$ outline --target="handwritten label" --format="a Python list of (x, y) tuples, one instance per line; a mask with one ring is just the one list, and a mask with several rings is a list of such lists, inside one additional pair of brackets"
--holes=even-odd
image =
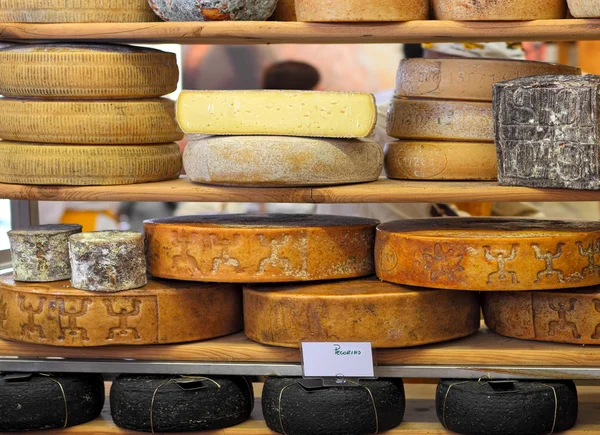
[(323, 378), (327, 377), (338, 378), (374, 378), (374, 370), (373, 357), (371, 343), (367, 342), (302, 342), (303, 370), (304, 377), (316, 377)]

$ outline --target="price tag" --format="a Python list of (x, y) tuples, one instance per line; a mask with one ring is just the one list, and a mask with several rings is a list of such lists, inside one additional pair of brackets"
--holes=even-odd
[(374, 378), (374, 368), (372, 348), (371, 343), (367, 342), (302, 342), (303, 372), (304, 377), (315, 378), (324, 378), (328, 377), (333, 378)]

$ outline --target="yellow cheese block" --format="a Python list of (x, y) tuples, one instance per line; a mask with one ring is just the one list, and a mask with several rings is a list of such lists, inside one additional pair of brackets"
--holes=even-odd
[(432, 218), (389, 222), (378, 227), (375, 254), (377, 274), (382, 280), (408, 285), (459, 290), (496, 291), (522, 291), (581, 287), (600, 284), (600, 275), (597, 270), (596, 262), (600, 263), (600, 222), (542, 220), (509, 218)]
[(279, 0), (277, 4), (276, 8), (273, 14), (270, 19), (274, 21), (297, 21), (296, 9), (295, 4), (295, 0)]
[(569, 11), (573, 17), (578, 18), (600, 18), (600, 0), (567, 0), (568, 2)]
[(175, 54), (145, 48), (106, 44), (53, 44), (14, 45), (0, 51), (0, 94), (10, 97), (33, 97), (54, 98), (99, 99), (157, 97), (176, 91), (179, 74)]
[(429, 18), (429, 0), (342, 0), (327, 1), (319, 0), (296, 0), (296, 10), (298, 21), (315, 22), (371, 22), (425, 20)]
[(475, 21), (517, 21), (532, 20), (561, 19), (566, 18), (567, 12), (567, 5), (566, 0), (472, 0), (432, 0), (432, 9), (435, 19), (440, 20)]
[(329, 185), (375, 181), (379, 178), (383, 167), (383, 153), (380, 145), (375, 141), (364, 139), (328, 139), (297, 137), (257, 136), (215, 136), (192, 140), (186, 146), (183, 157), (185, 172), (192, 181), (209, 184), (256, 186), (304, 186)]
[(540, 75), (577, 75), (582, 72), (577, 68), (565, 65), (531, 61), (467, 58), (462, 59), (406, 59), (401, 61), (397, 75), (396, 97), (411, 97), (464, 100), (492, 102), (492, 87), (494, 83), (521, 77)]
[(16, 184), (65, 185), (114, 185), (140, 183), (178, 178), (182, 165), (179, 147), (176, 143), (145, 146), (84, 146), (0, 141), (0, 182)]
[(265, 344), (286, 347), (299, 347), (302, 341), (328, 341), (371, 342), (374, 348), (408, 347), (449, 340), (469, 335), (479, 330), (480, 318), (479, 302), (474, 292), (455, 292), (407, 287), (382, 282), (375, 278), (368, 278), (315, 284), (280, 284), (244, 287), (244, 313), (245, 333), (251, 339)]
[(158, 21), (158, 17), (153, 12), (146, 0), (9, 0), (0, 0), (0, 22), (60, 23), (81, 23), (138, 22)]
[(166, 99), (108, 100), (99, 101), (73, 100), (49, 100), (2, 98), (0, 102), (0, 138), (17, 141), (80, 144), (147, 144), (171, 142), (180, 140), (184, 137), (176, 122), (174, 102)]
[(387, 177), (392, 179), (427, 180), (497, 180), (497, 163), (496, 148), (494, 143), (424, 141), (397, 141), (386, 144), (385, 149), (385, 169)]
[(374, 129), (377, 119), (377, 111), (373, 95), (364, 93), (341, 92), (264, 90), (262, 91), (185, 91), (181, 93), (177, 105), (177, 115), (179, 123), (184, 132), (190, 133), (226, 135), (268, 135), (334, 137), (368, 137)]
[(459, 141), (494, 142), (492, 103), (408, 98), (394, 98), (388, 111), (387, 122), (387, 132), (389, 136), (401, 139), (421, 139)]

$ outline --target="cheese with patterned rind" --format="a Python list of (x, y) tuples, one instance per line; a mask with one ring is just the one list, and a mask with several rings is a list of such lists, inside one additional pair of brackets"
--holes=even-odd
[(162, 20), (167, 21), (183, 22), (188, 21), (264, 21), (271, 16), (277, 4), (277, 0), (253, 0), (249, 1), (245, 0), (147, 0), (154, 11)]
[(354, 0), (334, 1), (312, 0), (296, 0), (296, 13), (299, 21), (312, 22), (372, 22), (426, 20), (429, 16), (429, 0)]
[(432, 0), (432, 11), (434, 19), (439, 20), (474, 21), (517, 21), (563, 19), (567, 16), (567, 5), (566, 0), (501, 0)]

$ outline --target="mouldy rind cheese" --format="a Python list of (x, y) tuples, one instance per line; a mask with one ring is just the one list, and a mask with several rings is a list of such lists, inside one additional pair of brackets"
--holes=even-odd
[(479, 0), (475, 2), (472, 0), (432, 0), (432, 10), (435, 19), (440, 20), (475, 21), (519, 21), (532, 20), (561, 19), (566, 18), (567, 12), (567, 5), (566, 0), (505, 0), (501, 1), (495, 0)]
[(378, 227), (375, 254), (377, 274), (382, 280), (408, 285), (459, 290), (494, 291), (526, 291), (580, 287), (600, 284), (600, 278), (595, 265), (600, 252), (600, 223), (596, 222), (497, 218), (435, 218), (389, 222)]
[(395, 0), (355, 0), (333, 1), (311, 0), (296, 0), (296, 10), (298, 21), (313, 22), (370, 22), (425, 20), (429, 18), (429, 0), (405, 0), (401, 1)]
[(332, 139), (262, 136), (216, 136), (191, 140), (186, 146), (183, 157), (185, 172), (192, 181), (209, 184), (255, 186), (309, 186), (367, 182), (378, 180), (383, 166), (383, 153), (378, 142), (366, 139)]
[(173, 281), (151, 280), (143, 288), (116, 293), (98, 293), (73, 289), (68, 280), (45, 284), (15, 283), (9, 273), (0, 277), (0, 338), (31, 343), (60, 346), (79, 347), (113, 345), (137, 345), (187, 342), (212, 338), (237, 332), (243, 328), (241, 288), (228, 284), (190, 284)]
[(374, 270), (372, 251), (374, 246), (375, 227), (379, 222), (373, 219), (320, 215), (294, 215), (273, 214), (269, 215), (224, 215), (190, 216), (144, 221), (148, 267), (149, 272), (156, 277), (195, 281), (232, 282), (284, 282), (338, 279), (370, 275)]
[(600, 0), (567, 0), (570, 13), (576, 18), (595, 18), (600, 17)]
[(227, 21), (231, 20), (240, 21), (263, 21), (268, 19), (272, 14), (277, 4), (277, 0), (254, 0), (250, 1), (244, 0), (148, 0), (151, 7), (160, 18), (165, 21)]
[(377, 121), (377, 112), (374, 96), (366, 93), (310, 91), (257, 90), (259, 91), (185, 91), (180, 94), (177, 104), (177, 116), (181, 129), (187, 133), (226, 135), (271, 135), (294, 136), (340, 137), (365, 137), (370, 135), (374, 129)]

